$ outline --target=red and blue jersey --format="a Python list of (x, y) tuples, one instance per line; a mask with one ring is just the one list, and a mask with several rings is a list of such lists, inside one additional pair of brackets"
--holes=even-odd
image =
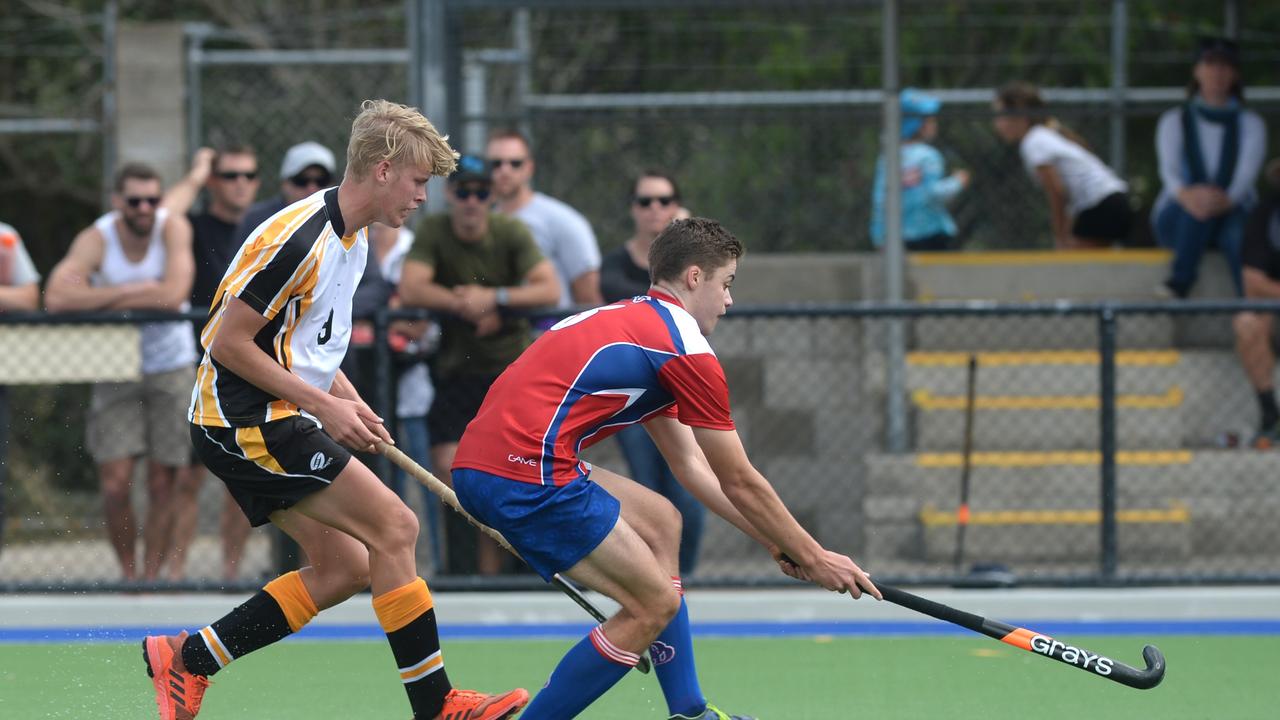
[(559, 322), (534, 342), (492, 385), (476, 417), (470, 422), (456, 452), (453, 467), (474, 469), (529, 483), (560, 486), (585, 476), (589, 470), (579, 459), (579, 452), (623, 428), (663, 412), (689, 426), (732, 431), (727, 382), (720, 364), (693, 317), (673, 297), (657, 292), (579, 313)]

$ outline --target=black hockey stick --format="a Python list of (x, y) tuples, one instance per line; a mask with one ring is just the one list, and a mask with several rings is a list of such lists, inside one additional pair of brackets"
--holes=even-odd
[[(452, 489), (396, 447), (379, 441), (378, 446), (379, 451), (396, 465), (415, 478), (452, 509), (462, 515), (470, 523), (490, 537), (502, 547), (517, 557), (521, 557), (499, 532), (479, 522), (462, 508)], [(551, 578), (553, 584), (600, 623), (604, 623), (608, 618), (597, 608), (571, 583), (557, 573)], [(651, 665), (646, 653), (642, 653), (635, 668), (646, 675), (650, 672)]]
[(877, 584), (885, 600), (901, 606), (988, 636), (1024, 650), (1044, 656), (1136, 689), (1150, 689), (1160, 684), (1165, 672), (1165, 658), (1158, 648), (1149, 644), (1144, 646), (1143, 653), (1147, 668), (1140, 669), (1028, 629), (985, 618), (944, 605), (887, 585)]
[(962, 463), (960, 494), (960, 501), (956, 516), (957, 533), (954, 560), (955, 573), (959, 574), (962, 570), (964, 555), (966, 533), (970, 518), (969, 502), (974, 415), (976, 394), (977, 356), (971, 353), (968, 359), (966, 400), (963, 432)]

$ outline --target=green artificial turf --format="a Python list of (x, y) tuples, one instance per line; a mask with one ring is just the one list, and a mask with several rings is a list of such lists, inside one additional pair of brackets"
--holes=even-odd
[[(1169, 669), (1162, 685), (1151, 691), (1132, 690), (1090, 674), (977, 636), (972, 637), (705, 639), (696, 644), (703, 690), (724, 710), (768, 720), (817, 720), (822, 718), (1067, 719), (1273, 719), (1280, 716), (1280, 685), (1273, 660), (1280, 652), (1280, 637), (1178, 636), (1148, 638), (1080, 636), (1071, 642), (1139, 666), (1142, 642), (1154, 642), (1165, 652)], [(411, 714), (385, 643), (289, 641), (239, 660), (213, 680), (200, 720), (311, 720), (327, 718), (407, 720)], [(139, 644), (0, 644), (0, 718), (138, 719), (155, 717), (153, 690), (143, 671)], [(446, 666), (454, 685), (496, 692), (519, 684), (535, 692), (572, 640), (448, 641), (445, 647)], [(604, 720), (665, 718), (667, 713), (656, 678), (633, 672), (581, 717)]]

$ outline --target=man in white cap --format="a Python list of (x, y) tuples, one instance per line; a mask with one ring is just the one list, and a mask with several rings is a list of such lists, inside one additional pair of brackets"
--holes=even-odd
[(333, 177), (336, 170), (335, 156), (329, 149), (314, 141), (308, 141), (289, 147), (283, 159), (280, 172), (280, 194), (251, 206), (245, 214), (236, 229), (235, 236), (238, 245), (244, 241), (257, 226), (283, 208), (333, 184)]

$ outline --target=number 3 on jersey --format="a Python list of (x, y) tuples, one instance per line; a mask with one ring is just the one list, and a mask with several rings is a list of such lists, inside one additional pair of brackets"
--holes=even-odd
[(591, 309), (565, 318), (551, 327), (550, 331), (560, 330), (574, 325), (587, 319), (602, 311), (622, 309), (624, 306), (620, 304), (612, 304)]

